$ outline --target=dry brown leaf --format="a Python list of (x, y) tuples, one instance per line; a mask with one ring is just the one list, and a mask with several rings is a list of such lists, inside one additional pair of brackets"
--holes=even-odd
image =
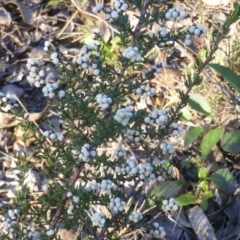
[(13, 4), (11, 5), (16, 5), (19, 9), (24, 22), (27, 24), (31, 25), (33, 22), (33, 16), (32, 16), (33, 14), (31, 10), (27, 8), (27, 6), (23, 3), (17, 0), (2, 0), (2, 2), (4, 5)]
[(73, 230), (72, 229), (68, 230), (64, 229), (59, 229), (57, 234), (61, 239), (62, 240), (75, 240), (76, 238), (76, 236)]
[(11, 17), (9, 13), (3, 8), (1, 6), (0, 11), (0, 26), (8, 26), (6, 27), (10, 26), (11, 22)]
[(199, 240), (217, 240), (216, 236), (213, 228), (206, 216), (202, 210), (199, 206), (195, 206), (187, 211), (188, 217), (192, 227)]
[(186, 216), (182, 208), (177, 211), (174, 211), (173, 214), (174, 219), (178, 222), (177, 223), (181, 225), (182, 226), (189, 228), (193, 227), (192, 226)]
[(19, 142), (21, 144), (26, 146), (27, 147), (28, 147), (34, 142), (36, 137), (35, 138), (35, 133), (37, 132), (33, 132), (31, 129), (25, 130), (24, 131), (20, 125), (18, 125), (14, 128), (14, 132), (13, 134), (17, 142)]
[[(17, 125), (24, 120), (23, 119), (23, 118), (17, 117), (14, 115), (13, 114), (0, 112), (0, 128), (6, 128), (13, 127)], [(43, 110), (42, 112), (34, 113), (26, 113), (24, 117), (25, 118), (29, 118), (28, 119), (30, 122), (35, 121), (37, 121), (42, 118), (44, 114), (48, 107), (48, 104)]]

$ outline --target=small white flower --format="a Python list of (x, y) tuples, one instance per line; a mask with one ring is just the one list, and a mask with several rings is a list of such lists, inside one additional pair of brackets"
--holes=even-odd
[(118, 18), (118, 16), (119, 16), (117, 11), (112, 11), (111, 13), (111, 17), (114, 19)]
[(91, 219), (94, 227), (95, 226), (102, 228), (103, 227), (104, 227), (106, 221), (105, 216), (105, 214), (101, 212), (97, 212), (99, 213), (95, 213), (92, 217)]
[(143, 217), (141, 212), (137, 211), (133, 211), (129, 216), (129, 220), (135, 222), (136, 223), (140, 221), (140, 219), (141, 221)]
[(59, 59), (58, 58), (54, 58), (53, 61), (53, 62), (55, 65), (59, 64)]
[(55, 231), (52, 229), (51, 229), (47, 231), (47, 235), (50, 236), (54, 235)]
[(73, 200), (75, 203), (79, 203), (80, 199), (78, 196), (73, 196)]

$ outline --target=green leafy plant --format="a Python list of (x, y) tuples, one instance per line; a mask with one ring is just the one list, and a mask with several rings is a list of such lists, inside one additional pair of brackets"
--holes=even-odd
[[(179, 91), (179, 100), (175, 107), (156, 109), (145, 101), (156, 94), (156, 77), (168, 66), (166, 61), (159, 62), (150, 58), (154, 48), (171, 50), (172, 42), (184, 39), (184, 44), (189, 45), (197, 38), (206, 36), (207, 29), (200, 24), (194, 24), (181, 31), (168, 31), (161, 28), (154, 32), (149, 31), (153, 24), (162, 21), (170, 21), (174, 23), (187, 17), (187, 13), (180, 7), (169, 8), (168, 3), (161, 3), (159, 8), (159, 1), (116, 1), (113, 6), (98, 4), (92, 8), (93, 14), (103, 13), (106, 19), (97, 18), (114, 32), (114, 40), (109, 44), (103, 43), (101, 29), (93, 28), (90, 37), (92, 41), (87, 38), (81, 49), (79, 57), (73, 61), (59, 51), (53, 42), (46, 41), (44, 49), (48, 54), (48, 60), (28, 59), (26, 66), (29, 72), (28, 79), (49, 103), (50, 113), (56, 113), (58, 121), (51, 120), (51, 114), (45, 117), (45, 122), (37, 122), (29, 116), (22, 118), (21, 126), (24, 131), (34, 135), (34, 154), (40, 162), (29, 165), (31, 157), (26, 153), (21, 155), (19, 163), (19, 185), (11, 202), (4, 205), (1, 209), (0, 237), (8, 239), (29, 239), (36, 235), (40, 239), (58, 239), (58, 226), (63, 224), (66, 229), (77, 227), (77, 238), (88, 239), (126, 239), (140, 235), (144, 239), (163, 239), (166, 235), (165, 230), (156, 222), (152, 223), (153, 217), (149, 220), (145, 213), (153, 208), (171, 213), (178, 210), (180, 206), (187, 206), (198, 203), (206, 211), (208, 202), (213, 196), (213, 189), (209, 186), (213, 183), (220, 189), (227, 192), (229, 184), (233, 181), (233, 176), (228, 170), (222, 169), (210, 174), (204, 164), (211, 150), (221, 138), (223, 129), (218, 127), (209, 130), (199, 127), (190, 130), (185, 139), (185, 146), (189, 145), (205, 133), (200, 144), (200, 156), (183, 161), (182, 166), (188, 170), (194, 165), (195, 173), (192, 169), (188, 182), (177, 168), (174, 144), (171, 139), (177, 140), (184, 130), (180, 122), (182, 114), (181, 110), (189, 104), (196, 110), (206, 115), (212, 115), (212, 110), (208, 102), (202, 95), (192, 94), (193, 87), (201, 85), (203, 70), (212, 60), (220, 42), (226, 37), (231, 25), (240, 17), (240, 4), (236, 7), (219, 31), (213, 38), (210, 49), (205, 55), (205, 60), (197, 58), (193, 69), (195, 73), (194, 77), (187, 76), (184, 82), (186, 89)], [(59, 77), (57, 81), (46, 79), (45, 60), (54, 65)], [(139, 9), (138, 22), (132, 27), (126, 9), (134, 10)], [(135, 101), (138, 97), (142, 100), (141, 104)], [(223, 146), (227, 139), (222, 139)]]

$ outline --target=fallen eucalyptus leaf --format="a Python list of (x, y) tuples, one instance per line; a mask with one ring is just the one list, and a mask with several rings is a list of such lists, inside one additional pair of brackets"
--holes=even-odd
[(217, 240), (214, 230), (203, 211), (199, 206), (196, 206), (188, 210), (188, 217), (193, 229), (199, 240)]

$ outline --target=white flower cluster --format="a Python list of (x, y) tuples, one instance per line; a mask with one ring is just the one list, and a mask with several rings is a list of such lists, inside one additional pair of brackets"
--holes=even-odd
[(122, 11), (126, 11), (128, 8), (129, 7), (127, 3), (123, 0), (115, 0), (114, 5), (115, 9), (119, 12)]
[(160, 28), (159, 28), (157, 32), (158, 32), (158, 39), (163, 40), (161, 39), (166, 39), (166, 37), (167, 37), (169, 33), (166, 29)]
[(92, 33), (91, 36), (91, 37), (93, 41), (88, 44), (89, 45), (84, 45), (81, 50), (81, 54), (77, 59), (77, 64), (81, 66), (81, 68), (87, 70), (96, 76), (100, 74), (100, 71), (97, 63), (100, 56), (100, 51), (99, 49), (101, 44), (100, 39), (101, 35), (100, 30), (99, 28), (94, 28)]
[(9, 209), (8, 212), (8, 214), (10, 218), (15, 220), (19, 214), (19, 210), (17, 209), (11, 210), (13, 209)]
[(101, 3), (97, 3), (99, 4), (96, 4), (96, 6), (92, 7), (92, 12), (95, 14), (99, 13), (103, 8), (103, 5)]
[(117, 19), (119, 16), (119, 14), (117, 10), (113, 9), (109, 6), (106, 6), (104, 9), (105, 15), (105, 19), (108, 21), (112, 21), (113, 19)]
[(55, 97), (55, 95), (54, 90), (58, 89), (58, 84), (56, 83), (47, 83), (42, 89), (42, 91), (44, 95), (45, 96), (50, 98), (51, 99)]
[(101, 228), (104, 227), (106, 220), (105, 214), (103, 212), (100, 212), (96, 213), (92, 216), (91, 221), (92, 219), (93, 226), (96, 226)]
[(76, 204), (80, 202), (80, 198), (77, 196), (73, 196), (72, 192), (68, 192), (67, 195), (68, 198), (72, 198), (72, 200), (69, 205), (67, 212), (69, 215), (73, 215), (73, 211), (76, 205)]
[(6, 218), (2, 215), (0, 215), (0, 228), (1, 232), (5, 233), (3, 234), (13, 233), (15, 230), (15, 228), (14, 228), (17, 223), (17, 218), (19, 215), (19, 210), (17, 209), (9, 209), (8, 212), (8, 217)]
[(62, 135), (60, 132), (54, 132), (51, 130), (43, 132), (44, 136), (52, 140), (54, 140), (63, 141), (64, 139), (63, 133)]
[(173, 154), (175, 151), (173, 144), (170, 142), (163, 142), (161, 145), (162, 150), (162, 154), (165, 155), (169, 154)]
[(23, 230), (23, 234), (24, 233), (26, 237), (32, 237), (35, 232), (36, 232), (36, 228), (33, 226), (28, 226)]
[(46, 51), (53, 50), (50, 56), (50, 57), (52, 60), (52, 61), (55, 65), (59, 64), (59, 61), (58, 52), (56, 52), (56, 49), (53, 44), (49, 41), (45, 41), (44, 46), (44, 51)]
[(30, 82), (34, 82), (35, 87), (39, 88), (40, 86), (45, 84), (45, 78), (44, 80), (45, 74), (45, 72), (43, 68), (41, 68), (40, 63), (41, 62), (37, 59), (28, 58), (26, 66), (29, 71), (29, 76), (27, 78)]
[[(39, 88), (40, 87), (44, 85), (45, 85), (42, 89), (44, 96), (51, 98), (55, 97), (55, 95), (54, 91), (59, 88), (57, 83), (49, 83), (48, 80), (45, 79), (45, 75), (46, 75), (45, 71), (42, 67), (41, 69), (40, 63), (38, 59), (30, 59), (32, 58), (28, 59), (26, 67), (30, 72), (29, 71), (29, 75), (27, 78), (29, 81), (34, 83), (35, 87)], [(65, 92), (64, 90), (60, 90), (58, 93), (59, 98), (61, 98), (65, 96)], [(54, 55), (55, 57), (57, 53), (53, 53), (51, 56), (54, 61), (56, 62), (54, 59)]]
[(179, 210), (178, 209), (178, 205), (174, 198), (170, 198), (169, 200), (165, 199), (163, 200), (162, 204), (162, 208), (164, 212), (173, 211)]
[(159, 45), (160, 47), (164, 47), (165, 46), (165, 42), (169, 41), (169, 32), (165, 29), (160, 28), (157, 30), (157, 34), (155, 35), (151, 30), (148, 34), (150, 38), (157, 37), (158, 41), (159, 41)]
[(137, 211), (133, 211), (129, 216), (129, 220), (132, 221), (136, 223), (142, 220), (143, 216), (141, 212)]
[(159, 42), (159, 46), (162, 47), (166, 46), (165, 45), (165, 42), (169, 41), (169, 37), (167, 36), (169, 36), (169, 32), (165, 29), (160, 28), (159, 30), (158, 28), (158, 33), (157, 38)]
[(84, 187), (86, 191), (91, 192), (100, 193), (101, 189), (98, 183), (94, 180), (95, 181), (89, 182), (88, 181), (85, 187)]
[(207, 32), (207, 28), (203, 27), (202, 24), (196, 24), (192, 26), (187, 30), (187, 33), (185, 37), (185, 43), (186, 45), (190, 45), (192, 42), (194, 38), (204, 38), (206, 36)]
[(4, 94), (5, 93), (0, 92), (0, 110), (4, 111), (5, 112), (10, 112), (13, 108), (18, 107), (18, 104), (17, 103), (12, 101), (11, 98), (10, 98)]
[(170, 125), (172, 129), (172, 134), (173, 136), (177, 136), (181, 133), (183, 132), (183, 128), (178, 125), (178, 124), (174, 122)]
[(105, 194), (110, 195), (112, 194), (112, 190), (116, 190), (117, 188), (117, 187), (111, 180), (107, 179), (108, 180), (104, 179), (103, 179), (100, 185), (101, 193), (107, 193)]
[(55, 233), (56, 232), (52, 229), (50, 229), (45, 233), (49, 236), (53, 236)]
[(109, 205), (109, 209), (114, 213), (118, 213), (119, 211), (121, 212), (123, 211), (126, 204), (126, 202), (121, 200), (119, 197), (115, 197), (117, 198), (112, 198), (110, 201)]
[(138, 47), (134, 47), (130, 46), (124, 50), (122, 54), (123, 56), (123, 57), (127, 58), (131, 60), (131, 62), (141, 61), (142, 58), (140, 54), (139, 53)]
[(114, 121), (115, 120), (120, 123), (124, 126), (128, 125), (128, 122), (130, 118), (131, 118), (133, 114), (132, 115), (131, 109), (130, 107), (126, 107), (124, 108), (118, 109), (114, 117)]
[(51, 57), (52, 61), (55, 65), (59, 64), (58, 52), (53, 52), (50, 57)]
[(156, 222), (152, 224), (152, 229), (145, 235), (147, 239), (161, 239), (165, 237), (166, 235), (166, 233), (163, 227), (160, 226), (159, 223)]
[(44, 44), (44, 51), (46, 51), (46, 52), (50, 50), (51, 49), (55, 49), (54, 45), (49, 41), (45, 41)]
[(82, 161), (87, 162), (88, 162), (93, 158), (96, 156), (96, 151), (92, 149), (92, 147), (88, 144), (84, 144), (84, 146), (83, 146), (79, 155), (79, 157)]
[(155, 62), (153, 66), (152, 65), (152, 69), (155, 73), (160, 74), (162, 72), (162, 68), (166, 68), (167, 66), (167, 62), (165, 61), (161, 62), (162, 63), (158, 62)]
[(156, 94), (156, 89), (154, 88), (152, 88), (148, 85), (142, 85), (138, 88), (137, 88), (135, 92), (139, 95), (140, 95), (146, 98), (152, 96)]
[(150, 124), (156, 124), (162, 126), (166, 125), (165, 124), (168, 120), (168, 118), (166, 110), (162, 109), (159, 110), (155, 109), (144, 119), (145, 123)]
[[(152, 163), (143, 163), (139, 164), (139, 177), (141, 180), (145, 180), (147, 178), (152, 174), (153, 168), (151, 164)], [(152, 177), (153, 179), (153, 176)]]
[(49, 185), (46, 183), (41, 186), (41, 190), (45, 193), (47, 193), (48, 189), (49, 189)]
[(101, 93), (102, 94), (98, 94), (95, 99), (96, 99), (97, 102), (102, 109), (107, 109), (112, 102), (112, 100), (109, 96), (108, 98), (107, 95), (105, 95)]
[(136, 176), (139, 171), (139, 167), (137, 165), (134, 160), (128, 159), (127, 158), (126, 163), (124, 163), (120, 166), (116, 166), (115, 168), (115, 172), (118, 174), (134, 176)]
[(179, 6), (172, 8), (167, 11), (165, 15), (166, 19), (173, 21), (180, 21), (187, 17), (188, 14)]
[(133, 142), (138, 143), (144, 140), (144, 138), (140, 133), (139, 131), (131, 129), (127, 129), (126, 136), (128, 140)]
[(103, 6), (103, 5), (99, 3), (95, 5), (92, 9), (92, 12), (96, 14), (102, 11), (105, 13), (105, 19), (110, 21), (114, 19), (118, 18), (119, 14), (119, 12), (123, 12), (127, 10), (128, 8), (128, 4), (123, 0), (115, 0), (114, 4), (114, 8), (113, 9), (109, 6)]
[(118, 146), (116, 150), (114, 152), (114, 157), (117, 162), (119, 159), (126, 159), (126, 151), (120, 146)]

